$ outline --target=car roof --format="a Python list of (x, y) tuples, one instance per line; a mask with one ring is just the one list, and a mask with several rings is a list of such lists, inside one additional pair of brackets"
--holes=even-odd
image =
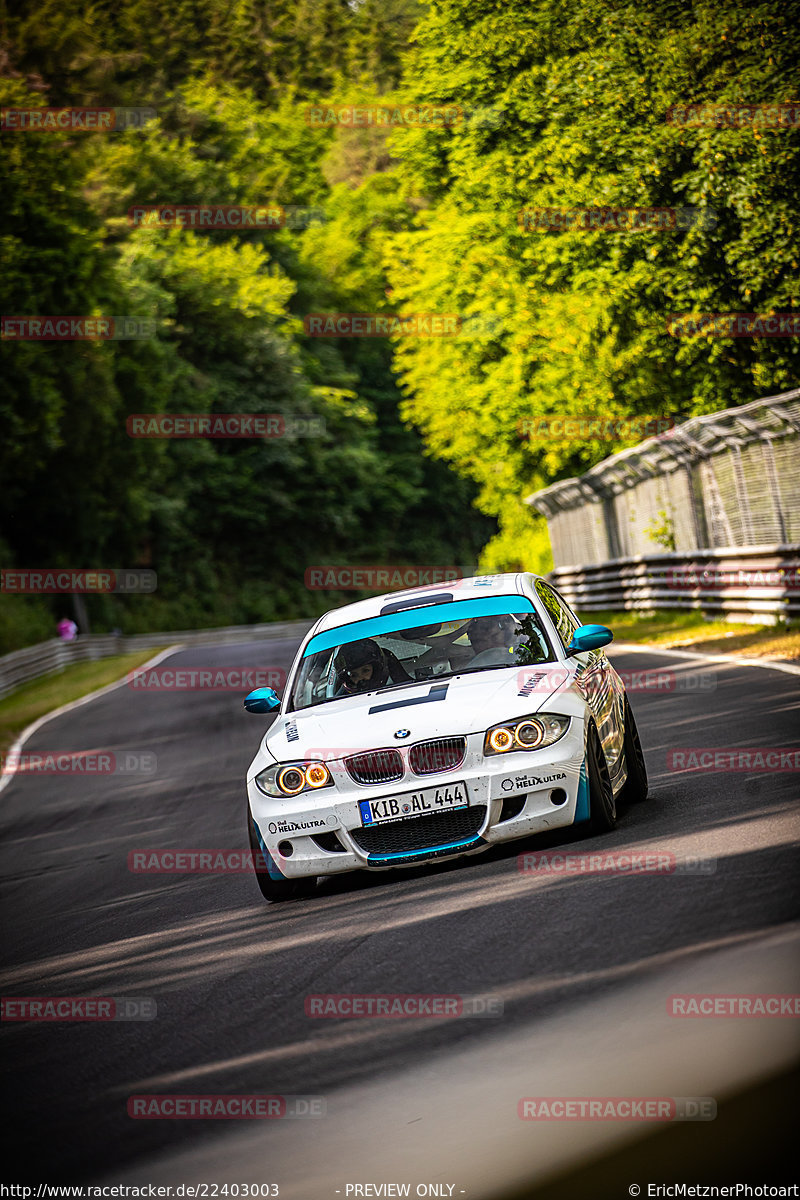
[(438, 596), (443, 600), (466, 600), (495, 595), (509, 595), (522, 594), (521, 580), (533, 581), (540, 577), (527, 573), (514, 572), (502, 574), (469, 577), (439, 584), (435, 584), (390, 592), (353, 603), (333, 610), (323, 615), (313, 629), (314, 634), (361, 620), (381, 615), (381, 611), (386, 605), (412, 601), (418, 596), (424, 601)]

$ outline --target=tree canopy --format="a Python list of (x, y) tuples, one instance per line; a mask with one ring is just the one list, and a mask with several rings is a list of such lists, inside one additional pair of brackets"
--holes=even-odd
[[(77, 10), (47, 1), (4, 14), (0, 96), (2, 107), (125, 106), (156, 110), (144, 127), (109, 133), (0, 133), (4, 314), (119, 314), (155, 318), (155, 336), (129, 341), (2, 342), (0, 565), (149, 566), (159, 573), (155, 596), (91, 599), (93, 627), (132, 630), (239, 622), (313, 613), (337, 598), (307, 592), (303, 569), (313, 563), (482, 564), (486, 569), (547, 568), (547, 535), (522, 502), (528, 491), (588, 467), (627, 442), (525, 438), (525, 422), (534, 416), (689, 417), (783, 390), (797, 383), (797, 338), (671, 337), (666, 323), (673, 312), (792, 312), (797, 306), (798, 126), (670, 124), (669, 106), (738, 103), (767, 106), (797, 98), (797, 4), (602, 0), (588, 8), (574, 0), (275, 0), (182, 0), (170, 6), (98, 0)], [(132, 439), (125, 426), (130, 413), (305, 413), (324, 422), (324, 435), (257, 441)], [(455, 313), (463, 324), (455, 337), (314, 338), (303, 329), (307, 313)], [(297, 216), (280, 229), (164, 228), (130, 221), (132, 206), (279, 205)], [(635, 209), (689, 212), (679, 227), (545, 229), (524, 214)], [(306, 114), (313, 108), (453, 106), (460, 116), (449, 124), (313, 123)], [(2, 595), (0, 649), (50, 633), (54, 608)]]

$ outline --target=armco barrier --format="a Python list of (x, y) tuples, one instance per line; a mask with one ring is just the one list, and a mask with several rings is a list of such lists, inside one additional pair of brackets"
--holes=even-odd
[(611, 560), (604, 563), (554, 569), (549, 577), (568, 602), (580, 612), (599, 610), (652, 610), (656, 609), (699, 610), (707, 615), (751, 623), (771, 624), (781, 620), (800, 618), (800, 545), (742, 547), (714, 550), (697, 550), (687, 553), (670, 552)]
[[(582, 567), (559, 567), (548, 576), (570, 604), (579, 611), (610, 610), (697, 609), (711, 616), (751, 623), (771, 624), (779, 620), (800, 619), (800, 546), (796, 544), (765, 547), (747, 547), (630, 557)], [(0, 698), (25, 683), (60, 670), (73, 663), (177, 644), (191, 646), (259, 640), (283, 634), (300, 638), (315, 621), (303, 621), (124, 636), (83, 636), (70, 643), (54, 639), (0, 657)], [(784, 584), (760, 584), (757, 578), (783, 571)], [(739, 578), (739, 585), (722, 586), (712, 581), (722, 574)], [(691, 572), (699, 579), (699, 587), (685, 586), (680, 573)], [(710, 586), (703, 583), (705, 577), (713, 578)]]
[(52, 639), (0, 657), (0, 697), (6, 695), (20, 685), (61, 670), (74, 663), (177, 644), (189, 646), (254, 641), (281, 635), (300, 638), (315, 622), (311, 620), (303, 621), (231, 627), (194, 631), (179, 631), (134, 635), (87, 635), (70, 642)]

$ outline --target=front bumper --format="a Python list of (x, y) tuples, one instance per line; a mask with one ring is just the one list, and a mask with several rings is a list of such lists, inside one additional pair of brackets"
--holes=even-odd
[[(361, 785), (352, 782), (342, 762), (328, 762), (335, 786), (280, 800), (263, 795), (253, 776), (267, 764), (257, 757), (248, 779), (249, 804), (262, 846), (282, 875), (289, 879), (359, 870), (385, 870), (445, 858), (480, 853), (492, 845), (567, 826), (588, 816), (584, 764), (585, 742), (584, 722), (573, 716), (568, 732), (550, 748), (488, 757), (483, 756), (483, 733), (468, 736), (465, 760), (455, 769), (421, 777), (407, 773), (401, 780), (389, 784)], [(358, 801), (386, 798), (456, 782), (465, 784), (469, 807), (420, 817), (412, 817), (364, 827)]]

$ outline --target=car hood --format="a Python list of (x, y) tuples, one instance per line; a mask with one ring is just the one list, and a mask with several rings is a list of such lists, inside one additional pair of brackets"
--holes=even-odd
[[(572, 706), (564, 702), (574, 677), (574, 662), (470, 673), (440, 680), (433, 679), (374, 693), (345, 698), (305, 710), (279, 715), (265, 737), (265, 747), (277, 761), (310, 758), (332, 761), (366, 749), (412, 744), (423, 740), (478, 732), (501, 722), (540, 711), (556, 696), (562, 696), (562, 707), (553, 709), (570, 715)], [(401, 739), (394, 737), (399, 730), (408, 730), (408, 735)]]

